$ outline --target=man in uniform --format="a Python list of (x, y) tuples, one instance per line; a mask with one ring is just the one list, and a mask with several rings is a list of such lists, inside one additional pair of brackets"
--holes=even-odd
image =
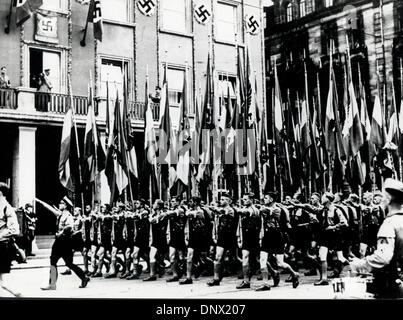
[(285, 243), (284, 232), (281, 227), (281, 216), (286, 213), (283, 212), (284, 208), (275, 202), (276, 193), (270, 193), (265, 195), (263, 201), (264, 205), (260, 208), (261, 218), (260, 245), (260, 262), (261, 270), (264, 282), (263, 286), (257, 288), (256, 291), (265, 291), (270, 289), (268, 282), (268, 270), (272, 274), (274, 282), (274, 287), (278, 286), (280, 279), (279, 272), (273, 269), (268, 260), (269, 255), (275, 255), (277, 267), (287, 270), (291, 275), (291, 281), (293, 284), (293, 288), (297, 288), (299, 284), (299, 275), (289, 264), (284, 261)]
[(367, 273), (371, 272), (375, 275), (373, 285), (368, 287), (368, 291), (375, 294), (379, 298), (403, 298), (403, 273), (402, 273), (403, 259), (403, 183), (393, 179), (386, 179), (384, 186), (383, 199), (383, 206), (388, 209), (388, 213), (379, 230), (377, 247), (373, 254), (361, 259), (354, 258), (350, 263), (353, 272), (356, 271)]
[(83, 248), (82, 255), (83, 253), (84, 270), (87, 275), (89, 275), (90, 274), (89, 269), (89, 255), (91, 251), (91, 235), (92, 217), (91, 219), (92, 210), (91, 205), (86, 205), (85, 208), (84, 215), (82, 221), (82, 232)]
[(216, 245), (216, 251), (214, 263), (214, 278), (207, 283), (208, 286), (219, 286), (221, 279), (221, 267), (223, 259), (224, 254), (226, 250), (230, 250), (236, 247), (236, 234), (235, 217), (235, 213), (234, 209), (230, 205), (231, 201), (227, 193), (223, 193), (220, 198), (220, 207), (213, 206), (209, 206), (214, 215), (213, 240)]
[(24, 238), (26, 255), (27, 257), (31, 256), (35, 256), (32, 251), (32, 244), (34, 240), (35, 237), (36, 225), (37, 218), (35, 212), (34, 212), (32, 204), (27, 203), (25, 206), (24, 211), (24, 221), (25, 227)]
[(50, 276), (48, 285), (40, 289), (45, 290), (56, 290), (56, 285), (58, 273), (57, 272), (57, 263), (61, 257), (65, 262), (66, 266), (76, 274), (81, 280), (80, 288), (85, 288), (89, 282), (90, 278), (87, 277), (82, 269), (73, 263), (73, 257), (72, 236), (74, 220), (72, 215), (68, 209), (74, 207), (72, 203), (66, 196), (59, 202), (59, 210), (38, 199), (34, 199), (55, 215), (57, 219), (57, 231), (55, 240), (52, 248), (50, 260)]
[(10, 251), (11, 249), (9, 243), (10, 238), (19, 234), (19, 226), (17, 217), (15, 211), (8, 202), (6, 198), (7, 193), (9, 192), (9, 188), (7, 184), (0, 182), (0, 288), (7, 291), (16, 297), (20, 297), (22, 295), (20, 293), (12, 289), (4, 283), (3, 275), (10, 273), (11, 269), (12, 256)]
[[(320, 230), (318, 243), (319, 245), (319, 256), (321, 263), (320, 270), (320, 280), (313, 284), (317, 286), (329, 285), (327, 274), (327, 258), (329, 249), (333, 249), (337, 251), (341, 251), (341, 244), (339, 231), (342, 227), (347, 226), (347, 221), (341, 210), (334, 205), (335, 196), (331, 192), (326, 192), (322, 197), (322, 204), (323, 208), (318, 216), (320, 223)], [(340, 264), (336, 265), (339, 269)]]
[(169, 256), (171, 265), (171, 269), (173, 276), (165, 281), (170, 282), (174, 282), (179, 281), (179, 275), (178, 260), (184, 257), (184, 251), (186, 247), (185, 242), (185, 237), (184, 230), (186, 222), (185, 211), (179, 204), (179, 200), (176, 196), (171, 199), (171, 209), (167, 211), (168, 220), (167, 231), (167, 241), (169, 248)]
[(145, 206), (145, 202), (137, 200), (135, 203), (136, 208), (135, 215), (135, 234), (133, 246), (133, 252), (132, 256), (134, 269), (132, 274), (126, 278), (128, 279), (126, 280), (139, 279), (142, 271), (142, 265), (139, 264), (140, 258), (141, 256), (148, 264), (149, 258), (149, 254), (150, 248), (149, 244), (150, 234), (150, 223), (149, 218), (150, 212)]
[(258, 250), (259, 246), (259, 237), (261, 222), (259, 211), (253, 203), (251, 195), (244, 195), (243, 199), (243, 207), (238, 209), (239, 218), (238, 225), (237, 236), (238, 234), (238, 245), (242, 252), (242, 264), (243, 280), (241, 284), (235, 288), (240, 289), (250, 288), (250, 254), (257, 254), (256, 250)]
[[(96, 273), (94, 269), (93, 276), (95, 278), (103, 276), (102, 271), (105, 261), (104, 261), (108, 256), (110, 254), (112, 245), (111, 242), (112, 222), (113, 218), (111, 214), (111, 210), (109, 205), (106, 204), (101, 206), (101, 210), (99, 215), (97, 217), (97, 243), (98, 249), (95, 256), (98, 256), (98, 263), (96, 269)], [(108, 265), (106, 269), (107, 275), (109, 270)]]
[(153, 281), (157, 280), (157, 273), (158, 255), (163, 256), (167, 248), (166, 229), (166, 225), (167, 221), (165, 213), (164, 204), (162, 200), (157, 199), (154, 204), (149, 218), (150, 220), (150, 237), (149, 241), (150, 249), (149, 259), (150, 263), (150, 273), (149, 277), (142, 280), (144, 281)]
[[(194, 197), (188, 202), (188, 207), (185, 214), (186, 214), (187, 220), (185, 228), (185, 241), (187, 245), (187, 257), (186, 278), (179, 282), (181, 285), (193, 283), (192, 278), (193, 264), (194, 266), (195, 256), (200, 254), (208, 250), (209, 244), (205, 231), (205, 216), (203, 211), (200, 206), (200, 197)], [(200, 270), (196, 268), (196, 276), (198, 275)]]
[(124, 218), (125, 210), (125, 205), (122, 203), (117, 203), (116, 207), (113, 208), (111, 235), (111, 245), (112, 243), (111, 257), (110, 272), (104, 278), (113, 278), (117, 277), (118, 272), (117, 263), (124, 269), (124, 263), (120, 257), (118, 257), (118, 253), (125, 250), (125, 242), (123, 238), (123, 233), (125, 220)]
[(320, 195), (315, 192), (311, 194), (310, 203), (299, 203), (293, 200), (291, 206), (295, 208), (293, 218), (293, 243), (297, 251), (300, 250), (306, 264), (311, 269), (304, 275), (309, 276), (316, 275), (317, 264), (316, 260), (316, 256), (318, 232), (318, 226), (319, 222), (317, 215), (322, 208), (320, 204)]
[(122, 279), (127, 279), (131, 274), (132, 253), (134, 245), (135, 231), (135, 214), (134, 209), (130, 203), (126, 203), (126, 206), (124, 214), (124, 219), (123, 238), (125, 245), (125, 250), (124, 254), (125, 256), (125, 272), (119, 277)]

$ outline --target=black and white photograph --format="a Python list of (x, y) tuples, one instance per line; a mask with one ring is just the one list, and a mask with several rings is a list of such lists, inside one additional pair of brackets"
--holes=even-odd
[[(155, 301), (152, 319), (183, 318), (223, 314), (243, 320), (252, 309), (247, 301), (280, 300), (292, 301), (399, 300), (403, 295), (403, 0), (0, 0), (0, 301), (90, 299)], [(180, 304), (193, 301), (193, 308)]]

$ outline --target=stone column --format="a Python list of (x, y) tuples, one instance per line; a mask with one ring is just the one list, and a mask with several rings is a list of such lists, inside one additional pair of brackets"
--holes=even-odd
[(32, 203), (36, 195), (36, 127), (30, 127), (20, 126), (18, 132), (15, 143), (13, 158), (13, 186), (12, 190), (13, 194), (13, 206), (20, 207), (28, 203)]

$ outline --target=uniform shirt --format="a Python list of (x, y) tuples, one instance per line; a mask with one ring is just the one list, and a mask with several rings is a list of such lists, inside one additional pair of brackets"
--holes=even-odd
[(275, 204), (274, 204), (270, 206), (262, 206), (260, 210), (261, 215), (262, 219), (263, 227), (267, 232), (270, 229), (280, 229), (281, 209)]
[(362, 259), (356, 259), (352, 262), (350, 264), (353, 270), (370, 272), (374, 269), (380, 269), (390, 264), (392, 258), (401, 263), (403, 262), (403, 212), (397, 212), (390, 214), (388, 214), (380, 228), (377, 235), (378, 241), (377, 248), (373, 254)]
[(7, 239), (7, 237), (14, 235), (18, 235), (19, 233), (19, 226), (17, 217), (15, 213), (15, 211), (7, 201), (7, 200), (3, 198), (0, 202), (0, 241)]
[(323, 208), (323, 215), (322, 217), (323, 227), (326, 228), (330, 226), (343, 225), (347, 227), (348, 223), (346, 218), (340, 209), (334, 206), (330, 206), (330, 208)]
[(62, 211), (64, 212), (60, 212), (58, 217), (57, 218), (57, 235), (59, 235), (63, 234), (65, 230), (73, 229), (74, 225), (74, 219), (70, 212), (67, 210)]

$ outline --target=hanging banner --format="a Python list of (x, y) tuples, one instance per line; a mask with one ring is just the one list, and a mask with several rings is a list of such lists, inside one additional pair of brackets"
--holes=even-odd
[(142, 14), (147, 16), (151, 16), (154, 14), (156, 7), (156, 0), (140, 0), (137, 2), (137, 6), (139, 10)]
[(200, 2), (198, 3), (196, 3), (194, 7), (194, 16), (197, 22), (204, 25), (208, 23), (211, 19), (212, 15), (211, 9), (208, 7), (206, 3)]
[(260, 24), (258, 19), (253, 14), (251, 15), (246, 15), (245, 18), (245, 27), (247, 32), (253, 35), (257, 35), (260, 31)]
[(36, 16), (36, 27), (35, 40), (45, 42), (51, 43), (55, 43), (55, 44), (59, 43), (58, 37), (57, 26), (57, 16), (50, 16), (39, 13), (37, 13)]

